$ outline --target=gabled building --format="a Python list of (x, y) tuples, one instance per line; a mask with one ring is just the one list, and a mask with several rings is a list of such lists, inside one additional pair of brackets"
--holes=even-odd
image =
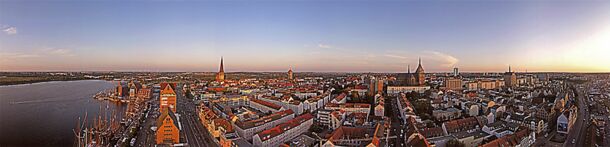
[(557, 119), (557, 132), (560, 133), (567, 134), (571, 129), (577, 118), (577, 110), (576, 106), (572, 106), (571, 108), (561, 113)]
[(517, 132), (513, 134), (507, 135), (500, 138), (494, 140), (485, 144), (481, 145), (481, 147), (527, 147), (532, 146), (536, 139), (535, 133), (530, 131), (526, 128), (522, 128)]
[(456, 133), (461, 131), (470, 130), (478, 128), (482, 127), (481, 126), (479, 123), (479, 122), (476, 117), (469, 117), (467, 118), (459, 119), (446, 122), (445, 121), (442, 125), (442, 127), (446, 135), (447, 134)]
[(159, 100), (160, 104), (160, 108), (159, 111), (161, 112), (166, 109), (168, 109), (174, 112), (176, 112), (176, 83), (161, 83), (160, 86), (161, 88)]
[(324, 147), (354, 146), (375, 147), (383, 147), (388, 145), (385, 139), (389, 133), (390, 124), (387, 122), (382, 122), (374, 126), (374, 128), (366, 127), (350, 127), (342, 126), (333, 131), (330, 136), (324, 144), (321, 145)]
[(133, 80), (128, 83), (128, 89), (129, 97), (133, 97), (132, 98), (137, 96), (139, 90), (142, 89), (142, 84), (140, 82), (134, 81)]
[(158, 119), (156, 123), (157, 127), (156, 136), (156, 144), (163, 144), (172, 145), (178, 143), (179, 143), (179, 135), (178, 122), (175, 115), (173, 111), (169, 111), (168, 109), (164, 109)]

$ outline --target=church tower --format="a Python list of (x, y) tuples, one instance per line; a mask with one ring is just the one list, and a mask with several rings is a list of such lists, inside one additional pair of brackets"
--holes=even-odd
[(504, 74), (504, 78), (505, 86), (510, 87), (515, 87), (517, 84), (516, 78), (516, 74), (511, 70), (511, 66), (509, 64), (508, 72), (505, 72)]
[(288, 79), (292, 81), (293, 79), (294, 81), (293, 70), (292, 72), (292, 68), (291, 66), (288, 72)]
[(410, 65), (408, 65), (408, 71), (407, 75), (408, 73), (407, 81), (406, 85), (417, 85), (417, 81), (415, 75), (414, 77), (413, 73), (410, 72)]
[(422, 66), (421, 62), (421, 58), (419, 58), (419, 64), (416, 70), (415, 75), (416, 73), (416, 78), (418, 82), (417, 84), (420, 85), (420, 86), (425, 84), (425, 72)]
[(220, 67), (219, 71), (216, 76), (216, 81), (221, 82), (225, 80), (225, 76), (223, 64), (223, 57), (221, 57)]

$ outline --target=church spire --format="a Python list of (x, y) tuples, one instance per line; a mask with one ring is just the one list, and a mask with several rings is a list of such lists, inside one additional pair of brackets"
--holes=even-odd
[(217, 81), (221, 82), (225, 80), (225, 76), (223, 62), (223, 58), (221, 55), (221, 60), (220, 67), (219, 71), (216, 76), (216, 81)]
[(423, 75), (424, 71), (423, 66), (422, 67), (421, 61), (421, 57), (419, 57), (418, 64), (418, 66), (415, 72), (416, 73), (422, 73)]
[(410, 63), (408, 66), (408, 73), (410, 73)]
[(224, 72), (223, 62), (223, 58), (221, 55), (221, 59), (220, 68), (219, 72)]
[(513, 72), (511, 70), (511, 66), (509, 64), (509, 67), (508, 72)]

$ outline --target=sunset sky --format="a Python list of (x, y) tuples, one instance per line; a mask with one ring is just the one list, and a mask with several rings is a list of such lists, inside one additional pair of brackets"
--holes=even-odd
[(505, 71), (510, 64), (517, 72), (530, 71), (610, 72), (610, 1), (442, 1), (430, 2), (408, 1), (319, 1), (172, 1), (134, 2), (112, 1), (103, 2), (55, 1), (0, 1), (0, 71), (217, 71), (220, 57), (224, 55), (226, 71), (286, 71), (291, 65), (295, 71), (350, 72), (405, 72), (409, 64), (415, 69), (418, 57), (422, 58), (424, 68), (429, 72), (449, 72), (454, 67), (459, 67), (461, 71), (472, 72), (484, 71), (495, 72)]

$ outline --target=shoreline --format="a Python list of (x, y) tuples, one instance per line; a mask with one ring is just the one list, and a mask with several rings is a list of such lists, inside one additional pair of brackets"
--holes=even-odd
[(109, 80), (99, 79), (60, 79), (56, 80), (42, 80), (26, 81), (12, 82), (0, 83), (0, 87), (11, 86), (28, 85), (41, 83), (52, 82), (70, 81), (79, 81), (94, 80), (107, 81)]

